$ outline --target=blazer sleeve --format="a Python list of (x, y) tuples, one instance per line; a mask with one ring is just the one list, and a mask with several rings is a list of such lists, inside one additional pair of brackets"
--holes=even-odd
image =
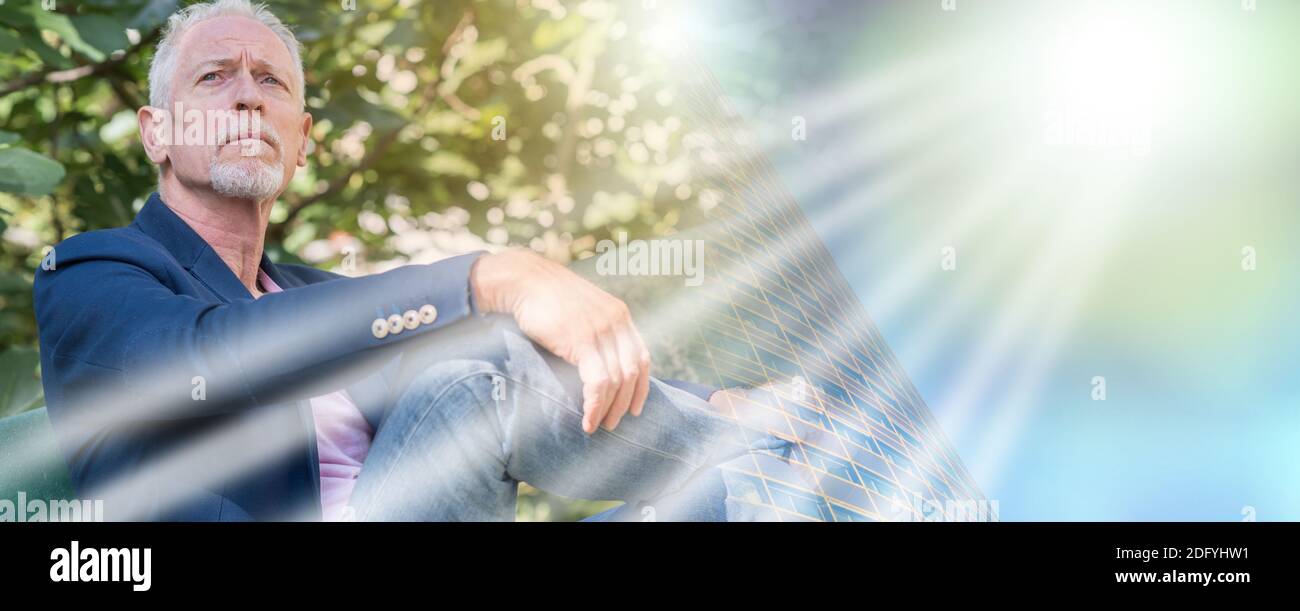
[[(104, 423), (207, 416), (319, 393), (315, 385), (361, 378), (392, 346), (435, 331), (475, 314), (468, 274), (479, 252), (425, 265), (409, 265), (371, 276), (330, 280), (260, 297), (218, 304), (175, 292), (164, 279), (176, 272), (157, 262), (166, 253), (97, 252), (93, 245), (72, 243), (75, 237), (58, 246), (57, 268), (37, 271), (34, 298), (41, 343), (43, 378), (50, 405), (83, 403), (83, 416), (104, 418)], [(397, 331), (378, 329), (378, 320), (405, 316)]]

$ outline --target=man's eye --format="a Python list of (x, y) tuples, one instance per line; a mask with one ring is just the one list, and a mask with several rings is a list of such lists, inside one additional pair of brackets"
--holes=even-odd
[(204, 81), (215, 80), (216, 77), (219, 76), (216, 72), (205, 73), (201, 78), (200, 81)]
[(280, 81), (276, 77), (270, 76), (265, 76), (263, 82), (268, 82), (272, 84), (280, 84)]

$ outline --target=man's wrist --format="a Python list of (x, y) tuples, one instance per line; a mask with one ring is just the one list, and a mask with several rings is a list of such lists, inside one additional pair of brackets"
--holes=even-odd
[(468, 277), (468, 289), (471, 312), (475, 314), (479, 314), (486, 313), (485, 302), (484, 298), (479, 288), (480, 283), (478, 270), (485, 257), (490, 255), (483, 255), (476, 258), (470, 267)]
[(481, 314), (509, 312), (503, 301), (501, 291), (502, 287), (507, 286), (508, 282), (502, 280), (501, 257), (503, 253), (489, 253), (477, 258), (470, 268), (469, 280), (471, 298)]
[(489, 255), (485, 252), (481, 252), (470, 265), (467, 275), (466, 286), (468, 295), (467, 299), (471, 316), (481, 316), (487, 313), (483, 306), (475, 286), (476, 282), (475, 270), (484, 257)]

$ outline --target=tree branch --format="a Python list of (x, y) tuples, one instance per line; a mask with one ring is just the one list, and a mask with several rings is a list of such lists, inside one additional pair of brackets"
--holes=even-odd
[(68, 83), (114, 70), (123, 64), (136, 53), (146, 46), (152, 44), (159, 34), (160, 30), (156, 29), (119, 55), (116, 54), (100, 62), (60, 70), (49, 67), (33, 72), (0, 87), (0, 98), (33, 86), (48, 84)]
[(126, 86), (127, 82), (131, 80), (122, 65), (118, 65), (112, 70), (112, 74), (121, 78), (110, 78), (109, 81), (110, 86), (119, 100), (130, 109), (135, 110), (139, 109), (147, 103), (147, 99), (142, 98), (139, 94), (131, 92)]

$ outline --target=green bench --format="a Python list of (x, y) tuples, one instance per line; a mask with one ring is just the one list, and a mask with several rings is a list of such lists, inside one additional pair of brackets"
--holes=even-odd
[(77, 497), (69, 477), (66, 466), (61, 456), (45, 409), (41, 408), (5, 418), (0, 419), (0, 498), (17, 502), (19, 492), (26, 492), (26, 499), (69, 500)]

